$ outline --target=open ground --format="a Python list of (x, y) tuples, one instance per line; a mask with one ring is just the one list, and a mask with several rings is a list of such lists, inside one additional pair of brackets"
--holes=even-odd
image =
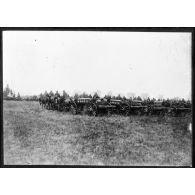
[(3, 101), (4, 130), (3, 134), (4, 140), (4, 165), (84, 165), (135, 166), (191, 166), (192, 137), (188, 129), (189, 124), (191, 121), (191, 116), (183, 117), (169, 117), (147, 116), (111, 116), (91, 117), (84, 115), (78, 115), (74, 116), (69, 113), (45, 110), (41, 108), (38, 102), (16, 101)]

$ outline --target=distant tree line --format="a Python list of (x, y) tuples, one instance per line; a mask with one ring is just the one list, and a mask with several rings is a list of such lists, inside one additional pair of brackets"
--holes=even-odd
[[(162, 101), (166, 100), (171, 101), (180, 101), (180, 100), (184, 101), (185, 100), (178, 97), (172, 98), (168, 99), (170, 98), (165, 99), (163, 96), (164, 95), (160, 95), (156, 98), (151, 98), (148, 93), (143, 93), (139, 96), (140, 95), (136, 96), (135, 93), (128, 93), (127, 96), (122, 95), (120, 94), (116, 95), (112, 95), (112, 94), (113, 93), (109, 92), (103, 97), (100, 96), (100, 92), (99, 90), (91, 94), (85, 92), (81, 93), (76, 92), (75, 94), (71, 96), (64, 90), (61, 96), (65, 98), (65, 99), (70, 98), (75, 98), (73, 99), (82, 98), (92, 98), (94, 97), (105, 98), (109, 99), (108, 98), (119, 100), (125, 100), (129, 99), (132, 100), (149, 101)], [(55, 93), (52, 91), (49, 92), (45, 91), (45, 92), (40, 94), (39, 97), (48, 95), (51, 96), (56, 96), (60, 95), (58, 91), (55, 92)], [(189, 99), (188, 101), (190, 101)]]
[[(60, 95), (58, 91), (55, 92), (55, 93), (51, 90), (50, 92), (44, 91), (46, 92), (39, 94), (41, 95), (24, 96), (20, 96), (20, 95), (19, 91), (17, 94), (8, 86), (10, 85), (6, 85), (6, 86), (3, 90), (3, 99), (8, 100), (15, 100), (19, 101), (23, 100), (28, 101), (38, 101), (40, 97), (47, 95), (51, 96)], [(160, 95), (156, 98), (150, 98), (149, 94), (145, 93), (143, 93), (139, 96), (136, 96), (135, 93), (128, 93), (127, 96), (122, 95), (120, 94), (116, 95), (112, 95), (112, 93), (111, 91), (107, 93), (103, 98), (110, 98), (118, 100), (124, 100), (128, 99), (133, 100), (142, 100), (140, 101), (148, 100), (157, 101), (155, 100), (162, 101), (166, 99), (161, 95)], [(101, 94), (99, 90), (93, 93), (93, 95), (85, 92), (81, 93), (76, 92), (73, 96), (70, 96), (64, 89), (61, 96), (65, 98), (65, 99), (70, 98), (75, 98), (73, 99), (82, 98), (87, 98), (100, 97), (100, 93)], [(177, 101), (181, 100), (180, 98), (176, 97), (174, 98), (172, 98), (172, 100)]]
[(8, 86), (10, 85), (6, 85), (6, 86), (3, 90), (3, 99), (8, 100), (16, 100), (20, 101), (21, 99), (21, 97), (19, 91), (17, 94)]
[(7, 84), (5, 88), (3, 90), (3, 98), (4, 100), (8, 100), (23, 101), (21, 100), (30, 101), (38, 101), (39, 99), (40, 98), (36, 95), (30, 96), (21, 96), (19, 92), (17, 93), (16, 93), (10, 88), (8, 84)]

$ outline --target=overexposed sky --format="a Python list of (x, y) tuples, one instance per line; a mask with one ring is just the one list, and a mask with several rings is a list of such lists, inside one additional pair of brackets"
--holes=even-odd
[(46, 90), (60, 91), (64, 90), (71, 94), (75, 92), (85, 92), (90, 93), (99, 90), (102, 96), (111, 91), (113, 95), (121, 94), (126, 95), (130, 92), (134, 92), (137, 96), (147, 92), (151, 97), (157, 97), (161, 95), (166, 98), (178, 97), (183, 98), (188, 98), (191, 92), (191, 33), (133, 32), (101, 32), (57, 31), (5, 31), (3, 34), (3, 85), (9, 84), (14, 91), (19, 92), (23, 95), (37, 95)]

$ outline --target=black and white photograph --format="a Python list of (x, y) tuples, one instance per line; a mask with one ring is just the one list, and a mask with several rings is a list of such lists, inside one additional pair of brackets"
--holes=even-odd
[(10, 165), (74, 166), (101, 167), (192, 167), (192, 32), (177, 30), (172, 31), (155, 28), (147, 30), (140, 29), (135, 31), (130, 28), (112, 29), (93, 28), (51, 29), (30, 29), (26, 28), (15, 30), (3, 30), (2, 34), (3, 116), (3, 165)]

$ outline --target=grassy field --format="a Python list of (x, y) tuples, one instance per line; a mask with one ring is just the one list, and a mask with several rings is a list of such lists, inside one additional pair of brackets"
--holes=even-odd
[(110, 165), (147, 166), (151, 165), (155, 166), (159, 165), (164, 166), (168, 165), (181, 166), (191, 166), (191, 153), (192, 137), (188, 130), (188, 126), (191, 121), (189, 117), (184, 118), (178, 117), (166, 118), (142, 116), (136, 116), (124, 117), (118, 116), (104, 117), (72, 116), (71, 114), (54, 111), (42, 110), (37, 102), (27, 102), (3, 101), (4, 111), (4, 164), (11, 165), (77, 165)]

